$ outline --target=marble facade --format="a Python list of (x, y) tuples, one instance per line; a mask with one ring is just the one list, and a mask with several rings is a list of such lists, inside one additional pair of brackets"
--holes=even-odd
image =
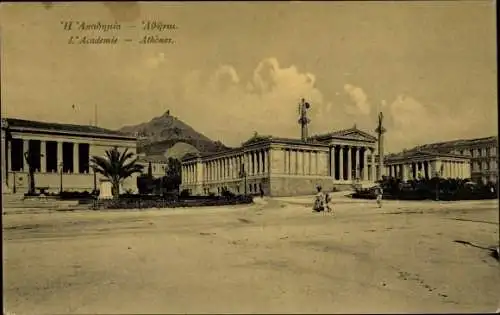
[[(23, 154), (29, 150), (34, 150), (40, 153), (40, 161), (35, 167), (35, 179), (36, 187), (47, 187), (49, 192), (59, 192), (62, 181), (63, 191), (92, 191), (95, 187), (99, 188), (100, 174), (94, 175), (90, 165), (90, 156), (104, 156), (106, 151), (116, 146), (122, 152), (126, 147), (129, 151), (136, 154), (136, 139), (113, 131), (97, 127), (50, 123), (8, 118), (2, 120), (2, 143), (1, 170), (2, 186), (5, 193), (12, 192), (23, 193), (27, 192), (29, 181), (27, 165)], [(137, 191), (136, 174), (123, 182), (123, 190)]]
[(186, 189), (193, 194), (204, 195), (211, 193), (220, 194), (223, 189), (227, 189), (235, 193), (242, 193), (259, 194), (261, 187), (266, 195), (277, 196), (283, 196), (314, 193), (317, 185), (321, 185), (325, 190), (330, 191), (335, 187), (339, 189), (349, 187), (355, 182), (375, 182), (375, 154), (376, 138), (369, 134), (354, 127), (350, 129), (342, 130), (323, 135), (313, 136), (304, 141), (297, 139), (291, 139), (257, 136), (244, 143), (241, 147), (209, 155), (187, 156), (182, 160), (182, 179), (181, 190)]
[(462, 179), (471, 179), (471, 173), (470, 162), (468, 158), (460, 155), (421, 151), (417, 151), (407, 152), (405, 151), (398, 154), (392, 154), (385, 157), (383, 174), (386, 176), (400, 179), (404, 181), (418, 179), (427, 179), (435, 177)]

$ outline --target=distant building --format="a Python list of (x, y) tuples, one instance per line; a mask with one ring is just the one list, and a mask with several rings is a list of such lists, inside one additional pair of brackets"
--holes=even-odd
[(137, 163), (143, 165), (143, 174), (147, 174), (148, 172), (149, 165), (151, 165), (152, 176), (156, 178), (165, 176), (168, 169), (168, 158), (162, 155), (151, 155), (139, 154)]
[(434, 143), (418, 146), (407, 151), (407, 154), (415, 153), (419, 151), (432, 152), (435, 154), (451, 154), (456, 156), (460, 156), (469, 160), (470, 168), (470, 177), (472, 181), (485, 183), (489, 181), (494, 183), (498, 183), (498, 136), (492, 136), (492, 137), (458, 140)]
[[(462, 179), (469, 179), (471, 176), (470, 159), (461, 155), (435, 152), (431, 151), (416, 150), (414, 151), (404, 151), (400, 153), (387, 155), (384, 159), (384, 170), (383, 175), (400, 179), (404, 181), (418, 179), (429, 179), (435, 177)], [(378, 157), (375, 158), (378, 162)]]
[(314, 193), (317, 185), (321, 185), (324, 190), (330, 191), (335, 187), (339, 189), (350, 187), (354, 181), (365, 182), (373, 182), (376, 178), (374, 161), (376, 142), (375, 137), (354, 127), (352, 128), (306, 138), (308, 140), (279, 138), (256, 135), (240, 147), (217, 153), (206, 155), (194, 154), (186, 156), (182, 162), (182, 181), (181, 190), (186, 189), (195, 194), (221, 193), (222, 189), (227, 189), (236, 193), (258, 194), (261, 187), (266, 195), (277, 196), (287, 196)]
[[(1, 134), (1, 175), (3, 192), (27, 192), (29, 183), (27, 165), (23, 153), (33, 150), (41, 154), (40, 160), (36, 163), (35, 179), (36, 187), (47, 187), (49, 192), (58, 192), (62, 185), (63, 191), (92, 191), (95, 185), (99, 187), (100, 174), (94, 175), (90, 165), (90, 156), (104, 156), (106, 150), (116, 147), (121, 151), (127, 149), (136, 155), (136, 138), (127, 136), (115, 131), (92, 126), (52, 123), (8, 118), (2, 119)], [(124, 181), (121, 189), (137, 191), (136, 178), (137, 174)]]

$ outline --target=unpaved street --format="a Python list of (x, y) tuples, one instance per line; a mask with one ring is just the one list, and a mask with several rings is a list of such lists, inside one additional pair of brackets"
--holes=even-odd
[(377, 209), (372, 201), (336, 201), (335, 216), (311, 213), (309, 198), (258, 199), (255, 205), (218, 208), (103, 212), (59, 212), (32, 214), (11, 214), (3, 216), (4, 258), (4, 309), (15, 314), (154, 313), (283, 313), (436, 312), (494, 312), (500, 305), (500, 265), (487, 250), (454, 242), (465, 241), (484, 247), (498, 245), (498, 201), (483, 201), (452, 203), (387, 201), (382, 209)]

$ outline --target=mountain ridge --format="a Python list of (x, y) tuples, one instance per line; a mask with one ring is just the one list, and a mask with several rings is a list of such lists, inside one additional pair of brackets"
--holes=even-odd
[(171, 148), (177, 143), (182, 142), (192, 146), (200, 153), (214, 153), (229, 149), (229, 148), (219, 141), (214, 141), (196, 130), (178, 118), (170, 114), (168, 109), (163, 115), (152, 118), (150, 121), (137, 124), (124, 126), (117, 130), (125, 134), (138, 137), (138, 153), (145, 153), (146, 155), (165, 154), (167, 150)]

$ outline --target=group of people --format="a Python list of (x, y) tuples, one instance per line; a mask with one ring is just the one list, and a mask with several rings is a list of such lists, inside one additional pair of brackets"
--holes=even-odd
[(322, 188), (321, 186), (317, 186), (317, 191), (318, 191), (315, 197), (315, 201), (313, 207), (313, 211), (316, 212), (333, 212), (332, 207), (330, 207), (331, 197), (328, 193), (323, 193)]
[[(331, 198), (330, 194), (326, 193), (323, 193), (322, 188), (321, 186), (317, 186), (317, 193), (315, 197), (313, 208), (313, 212), (333, 212), (333, 208), (331, 206)], [(380, 209), (382, 206), (382, 201), (383, 191), (382, 187), (378, 186), (375, 189), (376, 199), (377, 205)]]

